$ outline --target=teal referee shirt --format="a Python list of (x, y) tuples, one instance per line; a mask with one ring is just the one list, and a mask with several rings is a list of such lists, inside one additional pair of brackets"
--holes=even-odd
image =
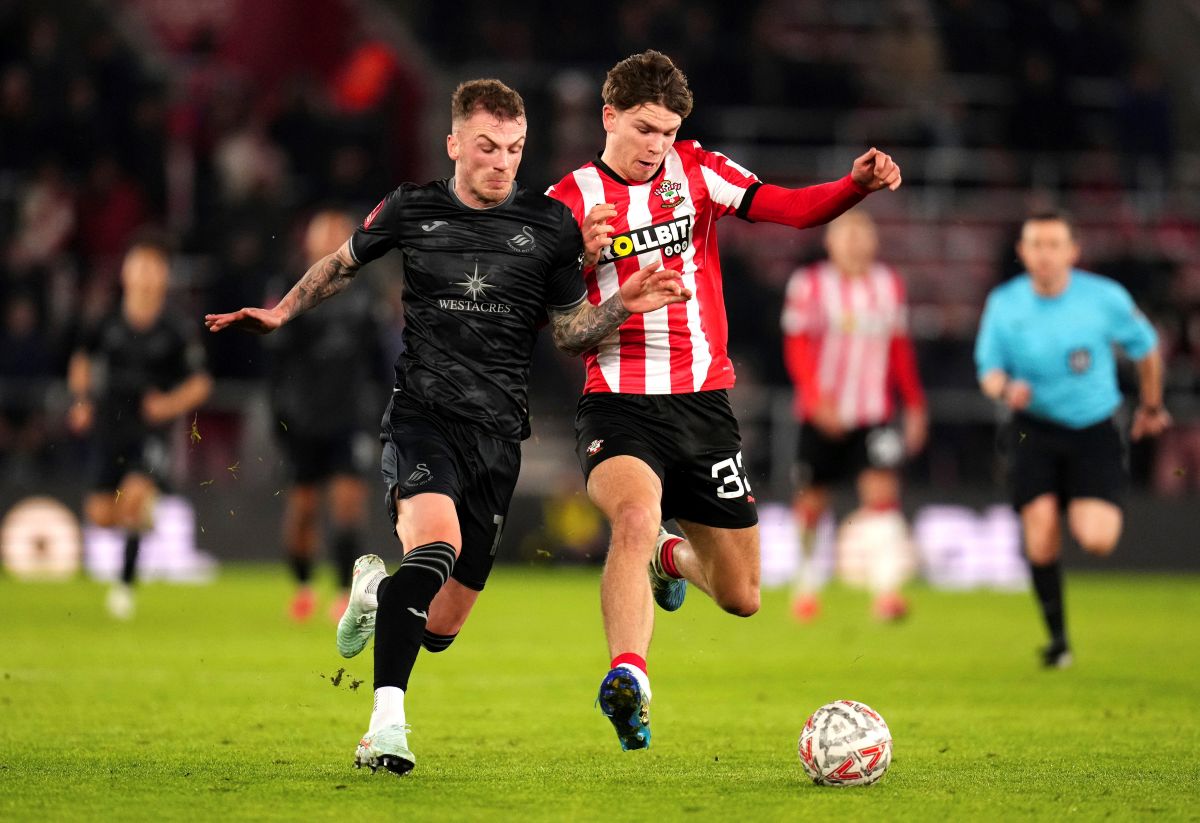
[(986, 302), (975, 347), (975, 359), (979, 378), (998, 368), (1011, 378), (1029, 382), (1033, 394), (1027, 413), (1075, 429), (1087, 427), (1110, 417), (1120, 403), (1113, 346), (1118, 344), (1132, 360), (1141, 360), (1154, 349), (1158, 338), (1150, 322), (1139, 312), (1126, 289), (1111, 279), (1073, 268), (1066, 289), (1052, 298), (1035, 293), (1030, 275), (1023, 274), (993, 289)]

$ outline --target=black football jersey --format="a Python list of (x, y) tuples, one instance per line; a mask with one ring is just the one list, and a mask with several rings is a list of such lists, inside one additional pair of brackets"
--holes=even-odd
[(369, 288), (357, 286), (297, 317), (263, 340), (271, 357), (270, 381), (275, 428), (285, 426), (287, 432), (309, 437), (343, 436), (364, 428), (363, 401), (376, 396), (385, 379), (381, 366), (383, 361), (378, 326), (374, 313), (376, 297)]
[(137, 438), (151, 427), (142, 419), (141, 404), (143, 396), (151, 390), (170, 391), (191, 375), (205, 370), (205, 356), (203, 347), (178, 319), (163, 315), (148, 329), (138, 330), (129, 325), (122, 312), (118, 309), (106, 317), (83, 338), (81, 347), (91, 358), (96, 392), (96, 431), (98, 436), (124, 441)]
[(529, 437), (527, 389), (531, 356), (538, 328), (546, 321), (546, 310), (571, 308), (587, 298), (581, 271), (583, 247), (579, 229), (567, 207), (541, 194), (515, 186), (507, 200), (489, 209), (475, 209), (464, 204), (453, 191), (451, 179), (423, 185), (403, 183), (377, 206), (351, 237), (350, 250), (359, 263), (368, 263), (396, 247), (402, 251), (405, 272), (403, 350), (395, 365), (395, 390), (425, 409), (472, 423), (494, 437), (513, 440)]

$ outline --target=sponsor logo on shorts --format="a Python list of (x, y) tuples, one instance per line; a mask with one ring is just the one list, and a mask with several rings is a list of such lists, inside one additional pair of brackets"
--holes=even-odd
[(522, 232), (510, 238), (507, 242), (507, 246), (512, 250), (521, 253), (529, 253), (536, 249), (536, 241), (529, 226), (522, 226)]
[(688, 215), (670, 221), (656, 224), (613, 236), (611, 245), (602, 250), (602, 262), (609, 262), (633, 255), (659, 250), (663, 256), (678, 256), (691, 247), (692, 216)]
[(418, 463), (415, 470), (409, 476), (406, 481), (406, 485), (412, 486), (421, 485), (428, 482), (432, 478), (432, 474), (425, 463)]
[(602, 450), (604, 441), (601, 439), (594, 439), (588, 446), (585, 453), (590, 457), (594, 456)]

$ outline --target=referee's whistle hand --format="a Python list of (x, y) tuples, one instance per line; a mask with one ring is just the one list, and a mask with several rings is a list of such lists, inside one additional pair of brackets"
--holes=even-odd
[(1015, 411), (1023, 410), (1029, 406), (1032, 398), (1032, 391), (1029, 383), (1023, 380), (1013, 380), (1008, 383), (1004, 390), (1003, 399), (1006, 405), (1011, 409)]

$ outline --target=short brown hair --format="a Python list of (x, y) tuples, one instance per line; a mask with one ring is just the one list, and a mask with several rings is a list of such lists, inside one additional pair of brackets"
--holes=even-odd
[(452, 123), (456, 124), (470, 117), (476, 110), (481, 109), (501, 119), (519, 119), (524, 117), (525, 111), (523, 100), (520, 94), (499, 80), (489, 78), (466, 81), (458, 86), (453, 93), (451, 100)]
[(603, 102), (620, 110), (628, 110), (647, 103), (660, 104), (685, 119), (693, 108), (693, 98), (684, 73), (665, 55), (653, 49), (626, 58), (615, 65), (607, 74), (602, 90)]
[(1035, 212), (1028, 215), (1023, 224), (1038, 222), (1059, 222), (1065, 225), (1069, 235), (1073, 240), (1077, 237), (1074, 222), (1072, 216), (1067, 211), (1060, 209), (1047, 209)]

